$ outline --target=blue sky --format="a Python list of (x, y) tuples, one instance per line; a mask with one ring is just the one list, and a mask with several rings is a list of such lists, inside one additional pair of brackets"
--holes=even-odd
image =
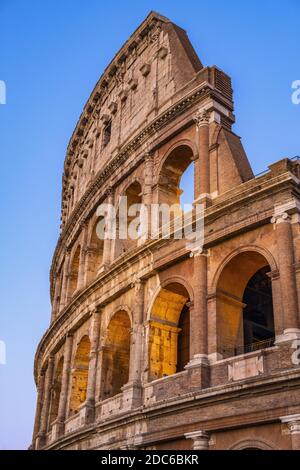
[(30, 444), (35, 404), (35, 390), (32, 373), (34, 352), (41, 336), (47, 327), (50, 316), (49, 293), (49, 269), (59, 230), (61, 179), (64, 157), (67, 144), (83, 106), (100, 75), (122, 44), (151, 10), (156, 10), (187, 30), (194, 47), (205, 65), (218, 65), (233, 78), (236, 120), (235, 131), (241, 136), (255, 173), (265, 170), (267, 165), (286, 156), (292, 157), (300, 153), (299, 133), (300, 107), (291, 103), (291, 83), (300, 78), (299, 43), (300, 0), (214, 0), (157, 1), (45, 0), (0, 0), (0, 79), (5, 81), (7, 88), (7, 105), (0, 105), (1, 213), (0, 252), (1, 256), (0, 339), (5, 341), (7, 349), (7, 365), (0, 365), (0, 449), (26, 448)]

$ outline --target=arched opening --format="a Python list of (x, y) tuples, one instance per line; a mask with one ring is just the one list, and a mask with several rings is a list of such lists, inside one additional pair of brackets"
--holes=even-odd
[(51, 426), (56, 419), (58, 415), (59, 404), (61, 389), (62, 381), (63, 361), (64, 361), (63, 357), (61, 357), (57, 364), (52, 385), (51, 392), (51, 397), (49, 417), (49, 426)]
[(123, 386), (128, 382), (129, 374), (130, 348), (130, 330), (131, 326), (129, 317), (126, 311), (121, 310), (112, 317), (108, 327), (105, 345), (103, 350), (102, 373), (102, 400), (113, 396), (121, 392)]
[(137, 246), (138, 240), (141, 236), (141, 217), (140, 206), (142, 203), (142, 189), (139, 182), (135, 181), (126, 189), (124, 196), (127, 198), (121, 197), (117, 217), (117, 237), (115, 245), (115, 257), (117, 257), (124, 253), (128, 250)]
[(71, 392), (69, 412), (70, 415), (74, 414), (78, 412), (81, 405), (85, 402), (86, 398), (88, 379), (88, 374), (90, 351), (90, 341), (87, 335), (83, 337), (78, 345), (74, 361), (73, 366), (71, 377)]
[(93, 227), (92, 231), (88, 250), (87, 277), (88, 282), (92, 280), (96, 277), (99, 270), (102, 265), (103, 261), (104, 237), (104, 229), (103, 231), (104, 223), (104, 217), (100, 217), (96, 222)]
[(174, 204), (179, 205), (188, 204), (192, 204), (194, 197), (194, 166), (192, 163), (193, 153), (191, 148), (186, 145), (180, 145), (173, 150), (168, 156), (164, 162), (160, 172), (158, 184), (159, 194), (158, 199), (159, 203), (165, 203), (171, 206)]
[(79, 267), (80, 261), (80, 246), (78, 246), (73, 256), (73, 257), (70, 268), (69, 277), (69, 282), (68, 295), (71, 296), (73, 295), (77, 288), (78, 282)]
[(190, 326), (189, 295), (185, 287), (178, 283), (172, 283), (161, 289), (154, 302), (151, 312), (151, 318), (149, 326), (149, 380), (153, 380), (182, 371), (190, 359)]
[(177, 347), (177, 363), (176, 372), (183, 371), (185, 366), (186, 366), (190, 359), (190, 316), (189, 307), (185, 304), (182, 310), (179, 318), (178, 327), (179, 329)]
[(192, 205), (194, 201), (194, 164), (190, 163), (189, 165), (183, 173), (180, 180), (180, 205), (183, 211), (186, 212), (192, 210)]
[(275, 337), (271, 278), (267, 275), (271, 269), (265, 257), (256, 251), (239, 253), (224, 268), (220, 276), (217, 287), (217, 339), (218, 351), (224, 358), (271, 346)]

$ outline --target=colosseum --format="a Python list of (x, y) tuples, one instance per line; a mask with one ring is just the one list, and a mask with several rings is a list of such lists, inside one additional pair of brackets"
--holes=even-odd
[[(36, 353), (34, 371), (37, 388), (37, 403), (32, 445), (33, 449), (88, 449), (159, 450), (300, 449), (300, 295), (296, 295), (300, 287), (300, 164), (296, 158), (284, 158), (274, 163), (262, 174), (254, 176), (240, 139), (231, 129), (235, 121), (231, 78), (216, 66), (204, 66), (196, 54), (185, 31), (161, 15), (151, 12), (111, 61), (96, 85), (82, 112), (67, 149), (63, 178), (61, 231), (50, 272), (52, 312), (50, 325), (40, 342)], [(165, 225), (159, 217), (154, 237), (150, 217), (145, 231), (137, 229), (138, 237), (111, 236), (107, 221), (109, 212), (99, 215), (99, 207), (115, 207), (118, 214), (121, 198), (126, 196), (129, 207), (134, 204), (149, 211), (162, 205), (178, 207), (167, 224), (171, 236), (164, 236)], [(182, 176), (189, 168), (192, 197), (191, 211), (178, 210), (182, 196)], [(197, 225), (202, 227), (203, 241), (195, 243), (177, 235), (179, 219), (195, 235)], [(129, 210), (126, 214), (126, 228), (135, 220)], [(99, 236), (99, 227), (105, 227), (104, 237)]]

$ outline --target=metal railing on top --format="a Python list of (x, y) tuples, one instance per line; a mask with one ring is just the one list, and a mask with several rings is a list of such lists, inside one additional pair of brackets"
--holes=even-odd
[(221, 353), (226, 357), (235, 356), (248, 353), (262, 349), (265, 349), (273, 346), (275, 341), (274, 337), (266, 340), (254, 342), (253, 343), (240, 346), (233, 346), (229, 347), (225, 346), (221, 348)]

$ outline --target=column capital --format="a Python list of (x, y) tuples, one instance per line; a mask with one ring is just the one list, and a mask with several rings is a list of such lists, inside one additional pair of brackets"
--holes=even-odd
[(154, 156), (154, 151), (150, 150), (151, 151), (146, 151), (144, 155), (144, 158), (145, 162), (149, 162), (152, 163)]
[(54, 363), (55, 358), (55, 354), (54, 353), (50, 353), (48, 357), (48, 364), (53, 363)]
[(283, 213), (274, 214), (274, 215), (271, 219), (271, 223), (275, 225), (282, 223), (291, 223), (291, 216), (286, 212), (281, 212)]
[(282, 417), (280, 417), (280, 419), (283, 424), (287, 424), (290, 434), (300, 434), (300, 414), (293, 414), (295, 415), (290, 415)]
[(86, 216), (85, 218), (83, 218), (80, 222), (79, 226), (82, 228), (86, 228), (88, 225), (89, 220)]
[(193, 119), (196, 124), (197, 128), (199, 128), (202, 126), (208, 125), (209, 123), (210, 116), (210, 112), (208, 109), (204, 108), (199, 108), (196, 112), (193, 117)]
[(293, 450), (300, 450), (300, 414), (296, 414), (292, 415), (286, 416), (280, 418), (280, 419), (282, 423), (287, 425), (288, 431), (291, 439), (292, 449)]
[(142, 288), (144, 286), (145, 282), (143, 279), (139, 278), (135, 278), (131, 283), (130, 286), (136, 290), (138, 290)]
[(91, 315), (91, 317), (99, 316), (100, 315), (102, 310), (103, 310), (103, 306), (101, 305), (94, 305), (96, 306), (92, 306), (89, 311)]
[(107, 188), (105, 192), (105, 197), (113, 196), (114, 194), (114, 188), (111, 186)]
[(208, 250), (203, 248), (204, 247), (197, 247), (197, 248), (192, 250), (190, 253), (190, 257), (192, 258), (196, 258), (200, 256), (204, 256), (208, 257), (209, 256), (209, 252)]
[(209, 448), (209, 441), (210, 437), (208, 433), (207, 432), (203, 430), (198, 430), (200, 431), (197, 431), (185, 434), (186, 439), (192, 439), (193, 441), (193, 450), (208, 450)]

